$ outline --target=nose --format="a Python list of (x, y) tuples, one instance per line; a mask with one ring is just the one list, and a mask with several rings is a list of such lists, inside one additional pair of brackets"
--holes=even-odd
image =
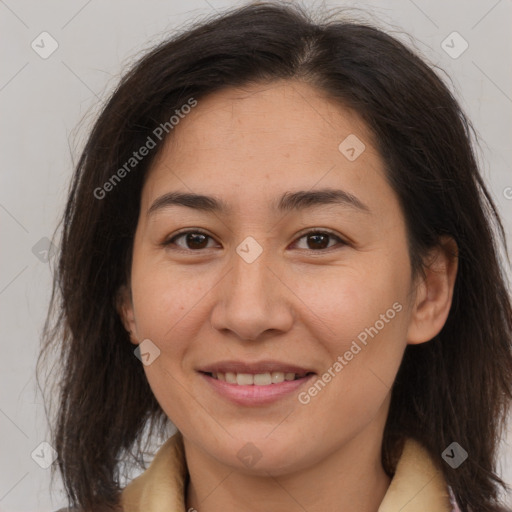
[(235, 252), (232, 259), (233, 266), (216, 288), (218, 295), (211, 314), (211, 326), (220, 331), (232, 333), (242, 340), (253, 340), (262, 339), (267, 335), (275, 335), (289, 330), (293, 324), (294, 318), (293, 304), (290, 299), (292, 293), (283, 281), (278, 270), (273, 268), (272, 264), (263, 252), (255, 261), (248, 263)]

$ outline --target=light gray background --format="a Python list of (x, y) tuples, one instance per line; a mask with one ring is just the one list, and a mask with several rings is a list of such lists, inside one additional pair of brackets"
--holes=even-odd
[[(34, 449), (48, 437), (41, 395), (36, 390), (34, 371), (51, 285), (50, 266), (35, 256), (31, 248), (45, 237), (51, 237), (62, 210), (72, 167), (100, 105), (131, 61), (143, 51), (192, 19), (238, 3), (217, 0), (169, 1), (75, 0), (66, 2), (31, 0), (0, 0), (0, 31), (1, 43), (0, 100), (2, 112), (0, 211), (1, 241), (0, 290), (1, 318), (0, 398), (0, 511), (52, 511), (65, 504), (58, 484), (52, 497), (49, 492), (49, 469), (41, 469), (30, 456)], [(401, 32), (412, 34), (418, 49), (434, 64), (445, 70), (453, 82), (452, 88), (475, 125), (482, 141), (482, 171), (505, 221), (508, 237), (512, 245), (512, 202), (511, 143), (512, 109), (511, 34), (512, 0), (461, 0), (453, 1), (400, 0), (345, 2), (340, 0), (326, 5), (356, 5), (370, 13), (369, 19), (392, 31), (402, 40), (409, 41)], [(43, 60), (30, 46), (43, 31), (48, 31), (60, 46), (49, 58)], [(449, 56), (440, 45), (452, 31), (457, 31), (470, 47), (456, 59)], [(501, 473), (507, 482), (512, 482), (512, 436), (509, 429), (507, 442), (502, 446)], [(455, 39), (453, 45), (457, 49), (462, 42)], [(305, 4), (322, 6), (318, 1)]]

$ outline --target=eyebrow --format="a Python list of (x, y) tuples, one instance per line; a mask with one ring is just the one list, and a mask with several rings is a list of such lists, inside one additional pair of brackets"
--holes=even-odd
[[(282, 195), (277, 202), (272, 203), (273, 208), (280, 212), (288, 212), (292, 210), (301, 210), (319, 206), (334, 204), (350, 207), (358, 211), (370, 213), (370, 209), (355, 196), (348, 192), (339, 189), (325, 188), (315, 190), (287, 192)], [(232, 208), (222, 200), (212, 196), (175, 191), (164, 194), (156, 199), (148, 210), (147, 215), (149, 216), (163, 209), (178, 205), (201, 211), (224, 214), (228, 214), (232, 212)]]

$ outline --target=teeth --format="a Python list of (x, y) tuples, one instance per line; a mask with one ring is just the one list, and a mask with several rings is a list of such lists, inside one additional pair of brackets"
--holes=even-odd
[[(236, 384), (237, 382), (236, 374), (234, 373), (228, 372), (225, 374), (225, 378), (226, 382), (233, 384)], [(216, 374), (218, 375), (220, 372)]]
[(238, 385), (250, 385), (254, 384), (254, 380), (253, 375), (249, 374), (240, 373), (236, 375), (236, 381)]
[(292, 372), (270, 372), (258, 374), (237, 373), (229, 372), (224, 373), (220, 372), (212, 373), (212, 377), (222, 381), (226, 381), (227, 383), (241, 385), (257, 385), (262, 386), (281, 383), (285, 381), (289, 381), (296, 380), (299, 376)]
[(265, 373), (263, 374), (257, 374), (253, 376), (253, 381), (254, 385), (268, 385), (275, 382), (273, 378), (274, 373), (270, 374), (271, 373)]

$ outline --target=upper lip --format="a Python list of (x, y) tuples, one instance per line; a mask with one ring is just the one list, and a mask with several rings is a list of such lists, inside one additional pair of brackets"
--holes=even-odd
[(229, 372), (234, 373), (258, 374), (275, 372), (292, 373), (303, 375), (310, 373), (314, 373), (313, 370), (293, 364), (271, 360), (260, 361), (251, 363), (242, 361), (221, 361), (200, 367), (198, 371), (206, 373), (225, 373)]

